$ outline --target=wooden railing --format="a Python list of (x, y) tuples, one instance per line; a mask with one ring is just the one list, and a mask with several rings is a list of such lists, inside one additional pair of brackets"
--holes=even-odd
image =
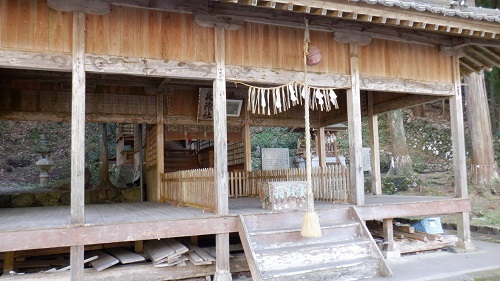
[[(348, 199), (349, 185), (348, 168), (338, 165), (333, 165), (325, 167), (316, 167), (312, 168), (312, 184), (315, 200), (331, 202), (338, 201), (346, 202)], [(247, 172), (243, 181), (241, 180), (242, 174), (229, 173), (229, 190), (230, 197), (242, 196), (241, 193), (245, 196), (258, 196), (259, 192), (258, 187), (260, 182), (291, 181), (306, 181), (306, 174), (304, 168), (295, 168), (291, 169)]]
[[(163, 175), (162, 183), (161, 187), (164, 195), (163, 201), (171, 202), (175, 204), (203, 208), (211, 211), (215, 211), (216, 205), (216, 193), (214, 181), (214, 168), (207, 168), (167, 173)], [(301, 168), (295, 168), (293, 169), (265, 171), (243, 172), (229, 172), (229, 197), (237, 197), (258, 196), (259, 192), (258, 188), (259, 184), (264, 182), (287, 181), (306, 181), (305, 169)], [(325, 167), (314, 167), (312, 170), (312, 183), (314, 196), (315, 200), (331, 202), (346, 202), (348, 199), (349, 185), (348, 174), (348, 169), (340, 165), (333, 165)]]
[(214, 168), (207, 168), (205, 169), (198, 169), (181, 171), (166, 173), (163, 176), (161, 188), (164, 189), (162, 201), (167, 201), (179, 205), (203, 208), (208, 210), (214, 212), (216, 208), (216, 200), (215, 195), (216, 193), (214, 181)]

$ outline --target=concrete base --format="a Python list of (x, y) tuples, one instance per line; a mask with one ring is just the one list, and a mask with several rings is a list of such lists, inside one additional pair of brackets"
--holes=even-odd
[(232, 277), (231, 273), (227, 272), (223, 272), (217, 271), (216, 272), (214, 276), (214, 281), (232, 281)]
[(385, 259), (393, 259), (400, 258), (401, 256), (401, 255), (400, 251), (382, 251), (382, 253)]
[(455, 246), (449, 248), (450, 251), (454, 253), (464, 253), (473, 252), (477, 250), (476, 246), (473, 243), (469, 241), (468, 242), (462, 241), (458, 241)]

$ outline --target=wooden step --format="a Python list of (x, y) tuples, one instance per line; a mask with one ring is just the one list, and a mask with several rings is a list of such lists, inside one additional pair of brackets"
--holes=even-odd
[(356, 239), (356, 240), (336, 242), (337, 243), (317, 243), (319, 244), (293, 246), (287, 247), (257, 250), (255, 252), (256, 263), (262, 271), (285, 269), (292, 269), (296, 267), (307, 266), (315, 266), (319, 264), (323, 264), (343, 260), (351, 260), (371, 256), (370, 243), (369, 239)]
[(374, 277), (380, 274), (379, 269), (379, 260), (375, 258), (367, 257), (353, 260), (331, 262), (322, 264), (318, 264), (314, 266), (307, 265), (284, 269), (276, 270), (267, 270), (262, 273), (262, 279), (276, 281), (284, 280), (289, 281), (301, 281), (306, 280), (310, 281), (321, 280), (334, 280), (338, 281), (353, 280), (357, 280)]
[(300, 234), (301, 229), (294, 228), (284, 231), (262, 230), (249, 233), (250, 241), (254, 249), (269, 248), (275, 248), (292, 245), (311, 244), (326, 242), (332, 243), (334, 242), (343, 241), (361, 238), (360, 230), (360, 226), (358, 222), (351, 222), (349, 223), (342, 223), (324, 226), (322, 226), (322, 237), (316, 238), (305, 238)]
[[(245, 221), (249, 232), (252, 232), (256, 230), (267, 229), (272, 229), (278, 226), (281, 228), (301, 228), (302, 223), (305, 212), (301, 211), (297, 211), (295, 212), (277, 213), (253, 215), (249, 215), (245, 216)], [(316, 210), (320, 221), (320, 225), (325, 225), (343, 222), (353, 221), (352, 217), (348, 208), (341, 208), (337, 209)]]

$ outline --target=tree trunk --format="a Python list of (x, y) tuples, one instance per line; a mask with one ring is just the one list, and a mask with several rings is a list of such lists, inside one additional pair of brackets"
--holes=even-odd
[(109, 187), (111, 186), (109, 178), (108, 152), (107, 129), (107, 123), (99, 123), (99, 137), (100, 159), (99, 180), (99, 184), (101, 188)]
[(424, 106), (422, 103), (421, 105), (417, 105), (412, 108), (413, 111), (413, 115), (416, 117), (425, 117), (425, 113)]
[(411, 160), (409, 156), (405, 133), (403, 122), (403, 117), (402, 110), (398, 109), (400, 110), (395, 110), (388, 113), (388, 124), (392, 147), (392, 151), (391, 166), (388, 175), (399, 176), (404, 176), (413, 174), (412, 165)]
[(498, 177), (497, 172), (497, 166), (494, 158), (493, 143), (488, 104), (483, 72), (479, 73), (473, 73), (465, 77), (465, 81), (469, 86), (466, 94), (467, 108), (467, 116), (471, 138), (472, 147), (471, 168), (471, 174), (473, 183), (479, 186), (485, 186), (490, 184)]

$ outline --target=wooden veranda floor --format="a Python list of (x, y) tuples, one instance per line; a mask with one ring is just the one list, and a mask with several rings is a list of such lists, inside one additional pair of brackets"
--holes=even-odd
[[(74, 226), (69, 223), (70, 211), (68, 206), (56, 207), (9, 208), (0, 209), (0, 252), (79, 245), (95, 244), (163, 238), (212, 234), (238, 231), (238, 215), (272, 212), (261, 208), (261, 204), (258, 198), (230, 198), (229, 203), (229, 216), (219, 216), (213, 213), (204, 212), (200, 209), (188, 207), (178, 207), (165, 203), (134, 203), (89, 205), (85, 206), (85, 212), (86, 224), (81, 226)], [(365, 205), (356, 207), (362, 218), (366, 220), (401, 217), (432, 215), (470, 211), (470, 203), (468, 199), (463, 199), (440, 197), (408, 196), (380, 196), (366, 195), (365, 200)], [(335, 204), (323, 202), (315, 202), (317, 210), (345, 207), (351, 205), (345, 204)]]

